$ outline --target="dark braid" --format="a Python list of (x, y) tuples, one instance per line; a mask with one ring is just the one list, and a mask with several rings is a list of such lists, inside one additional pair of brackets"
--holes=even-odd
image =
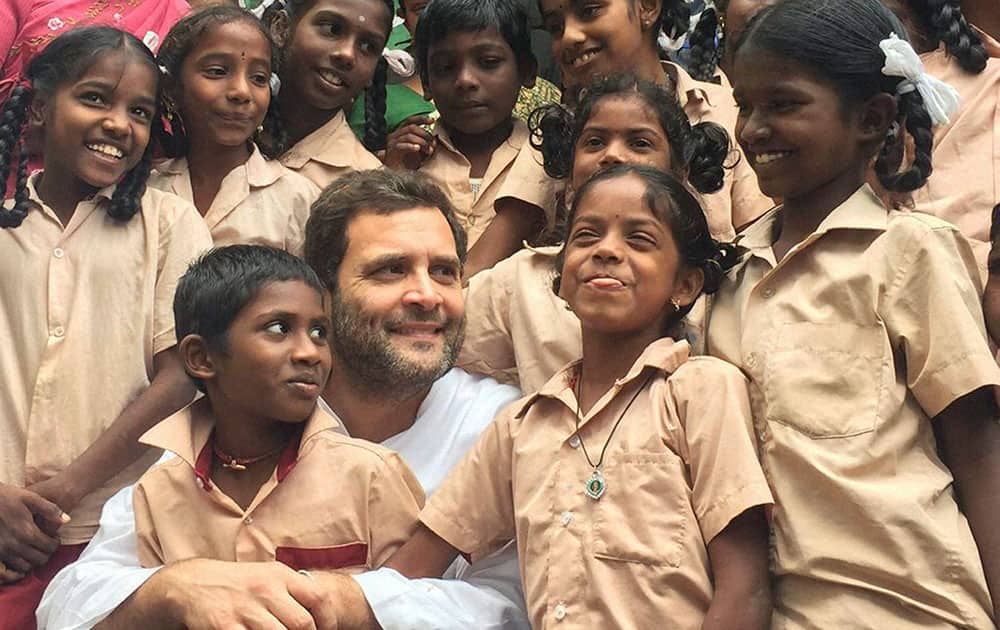
[(528, 118), (528, 123), (530, 134), (529, 139), (531, 146), (540, 152), (543, 158), (543, 168), (546, 174), (555, 179), (567, 178), (572, 171), (574, 156), (574, 116), (570, 109), (560, 104), (545, 104), (532, 111)]
[[(152, 168), (152, 159), (155, 152), (154, 143), (150, 142), (147, 146), (138, 164), (126, 174), (118, 184), (112, 196), (107, 212), (113, 219), (122, 222), (127, 222), (137, 213), (141, 210), (141, 202), (146, 189), (146, 184)], [(161, 121), (157, 117), (153, 123), (151, 134), (161, 133)]]
[(276, 159), (286, 151), (288, 143), (288, 136), (281, 119), (281, 115), (277, 95), (273, 92), (270, 104), (262, 124), (263, 130), (255, 135), (255, 140), (263, 155), (270, 159)]
[(947, 51), (957, 59), (962, 68), (968, 72), (976, 74), (980, 73), (985, 69), (989, 56), (980, 38), (967, 21), (962, 13), (959, 0), (911, 0), (910, 4), (923, 23), (934, 43), (944, 42)]
[(730, 137), (726, 130), (718, 124), (710, 122), (703, 122), (689, 127), (688, 139), (684, 148), (688, 173), (688, 180), (699, 193), (711, 193), (719, 191), (724, 183), (725, 169), (733, 167), (725, 164), (731, 152)]
[[(895, 192), (909, 192), (922, 187), (932, 172), (931, 160), (933, 141), (932, 121), (919, 91), (914, 90), (898, 96), (898, 110), (896, 127), (892, 129), (875, 164), (875, 171), (881, 184), (888, 190)], [(902, 157), (905, 153), (902, 129), (904, 124), (914, 142), (914, 154), (912, 163), (909, 168), (900, 172)]]
[(376, 66), (371, 84), (364, 92), (365, 106), (365, 118), (363, 144), (368, 150), (373, 152), (382, 150), (386, 148), (387, 126), (385, 118), (386, 102), (386, 85), (388, 69), (388, 64), (384, 58), (380, 58)]
[(0, 227), (4, 228), (17, 227), (22, 223), (28, 212), (29, 207), (27, 189), (27, 168), (28, 156), (23, 143), (23, 134), (28, 112), (33, 96), (32, 90), (25, 86), (17, 86), (12, 91), (0, 112), (0, 200), (7, 199), (7, 184), (15, 154), (18, 154), (14, 199), (14, 205), (9, 209), (0, 209)]
[(690, 50), (690, 61), (688, 70), (693, 78), (703, 81), (711, 81), (715, 77), (718, 63), (722, 55), (722, 49), (718, 41), (719, 29), (719, 22), (717, 9), (709, 8), (704, 11), (689, 38)]

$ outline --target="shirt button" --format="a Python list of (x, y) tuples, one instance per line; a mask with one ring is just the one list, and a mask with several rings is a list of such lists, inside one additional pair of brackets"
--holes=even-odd
[(565, 605), (559, 603), (554, 610), (554, 616), (557, 621), (564, 619), (567, 613)]
[(64, 333), (65, 332), (63, 327), (62, 326), (58, 326), (54, 328), (53, 332), (54, 336), (59, 337), (63, 337)]
[(254, 522), (252, 516), (246, 516), (243, 520), (244, 524), (246, 525), (250, 525)]
[(55, 258), (59, 259), (63, 258), (64, 254), (64, 250), (58, 247), (54, 249), (53, 254)]
[(561, 515), (561, 521), (564, 526), (568, 526), (574, 517), (572, 513), (573, 512), (565, 511)]
[(569, 439), (569, 445), (575, 449), (580, 447), (581, 441), (579, 435), (575, 434)]
[(757, 362), (757, 357), (755, 353), (750, 353), (746, 359), (746, 365), (752, 368), (756, 366)]
[(774, 296), (775, 292), (776, 291), (772, 288), (766, 288), (762, 293), (762, 294), (765, 299), (769, 299)]

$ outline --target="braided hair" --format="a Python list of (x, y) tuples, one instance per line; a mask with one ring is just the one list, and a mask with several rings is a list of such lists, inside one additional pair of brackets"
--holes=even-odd
[[(169, 87), (179, 86), (184, 61), (202, 37), (207, 35), (212, 27), (241, 21), (255, 28), (267, 42), (271, 52), (271, 67), (276, 68), (277, 52), (268, 30), (253, 14), (238, 7), (225, 4), (217, 4), (189, 14), (177, 22), (170, 30), (164, 39), (157, 55), (157, 60), (166, 75)], [(166, 155), (172, 158), (184, 156), (188, 150), (188, 140), (180, 113), (167, 110), (169, 129), (161, 125), (158, 139)], [(277, 110), (277, 100), (272, 96), (263, 123), (265, 134), (256, 133), (247, 143), (256, 142), (268, 158), (276, 158), (278, 145), (273, 139), (281, 139), (283, 133)], [(169, 104), (169, 89), (163, 100)]]
[[(78, 80), (106, 52), (125, 52), (147, 64), (159, 82), (160, 74), (156, 61), (149, 49), (133, 35), (108, 26), (87, 26), (68, 31), (55, 39), (31, 61), (25, 72), (23, 83), (14, 89), (0, 111), (0, 200), (7, 197), (7, 182), (16, 153), (17, 159), (13, 207), (0, 209), (0, 228), (15, 228), (21, 225), (31, 208), (28, 192), (27, 166), (29, 157), (24, 145), (24, 134), (29, 111), (35, 96), (51, 97), (61, 85)], [(151, 168), (153, 148), (151, 142), (146, 148), (138, 164), (125, 174), (114, 191), (107, 212), (115, 220), (124, 223), (131, 219), (141, 208), (141, 200)], [(153, 136), (159, 133), (158, 111), (153, 117)]]
[[(778, 56), (793, 59), (829, 82), (845, 104), (862, 103), (879, 93), (893, 94), (897, 102), (897, 118), (889, 129), (875, 164), (875, 172), (881, 184), (891, 192), (909, 192), (922, 187), (932, 172), (931, 153), (933, 144), (932, 121), (918, 89), (897, 95), (901, 77), (884, 75), (881, 70), (886, 60), (879, 43), (894, 33), (905, 39), (905, 29), (896, 16), (878, 0), (786, 0), (760, 11), (748, 24), (737, 45), (737, 50), (751, 42), (754, 47)], [(905, 139), (904, 128), (913, 140), (914, 152), (912, 163), (901, 171)]]
[[(388, 65), (385, 59), (380, 57), (376, 65), (371, 82), (363, 93), (365, 108), (365, 121), (362, 142), (369, 151), (375, 152), (386, 148), (387, 124), (385, 119), (386, 99), (386, 87), (388, 75)], [(284, 11), (292, 22), (300, 15), (309, 9), (315, 0), (279, 0), (265, 11), (264, 23), (270, 27), (279, 11)], [(394, 0), (380, 0), (387, 13), (387, 22), (386, 41), (382, 42), (384, 48), (392, 27), (392, 19), (395, 14)], [(282, 151), (287, 148), (287, 137), (283, 134), (280, 142), (275, 143)], [(283, 55), (279, 55), (279, 70)]]
[(963, 69), (970, 73), (979, 74), (985, 69), (989, 56), (980, 37), (972, 28), (961, 12), (961, 0), (907, 0), (909, 4), (924, 26), (925, 32), (934, 44), (944, 43), (948, 53), (955, 57)]

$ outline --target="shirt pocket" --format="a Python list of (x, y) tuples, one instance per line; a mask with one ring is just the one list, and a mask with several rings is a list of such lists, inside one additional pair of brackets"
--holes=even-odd
[[(595, 507), (593, 521), (594, 553), (597, 558), (654, 565), (679, 566), (687, 530), (691, 526), (689, 493), (684, 469), (679, 458), (672, 453), (622, 453), (609, 457), (607, 464), (601, 468), (607, 484), (607, 490)], [(584, 479), (579, 486), (582, 493)]]
[(788, 426), (808, 436), (819, 439), (857, 436), (874, 431), (877, 422), (885, 348), (885, 330), (879, 325), (792, 323), (780, 327), (766, 358), (764, 395), (766, 401), (765, 420)]
[(309, 548), (299, 547), (277, 547), (275, 553), (275, 560), (284, 564), (295, 570), (343, 569), (353, 567), (367, 567), (368, 545), (362, 542), (356, 542), (337, 546)]

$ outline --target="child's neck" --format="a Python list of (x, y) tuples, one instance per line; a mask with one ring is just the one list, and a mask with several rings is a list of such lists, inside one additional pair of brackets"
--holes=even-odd
[(288, 148), (290, 148), (334, 118), (341, 108), (330, 110), (322, 110), (314, 108), (288, 90), (279, 91), (278, 99), (281, 110), (281, 121), (288, 138)]
[(781, 233), (771, 248), (777, 261), (781, 261), (789, 251), (815, 231), (831, 212), (852, 196), (864, 184), (865, 166), (854, 173), (847, 173), (808, 193), (794, 198), (787, 198), (783, 200), (781, 216)]
[(85, 183), (74, 177), (62, 178), (54, 173), (43, 171), (37, 182), (36, 191), (43, 203), (53, 211), (65, 227), (71, 219), (78, 204), (98, 192), (96, 188)]
[(239, 459), (250, 459), (266, 455), (260, 461), (247, 465), (245, 470), (235, 470), (223, 466), (219, 457), (213, 455), (213, 463), (211, 477), (220, 490), (236, 502), (245, 511), (274, 471), (281, 454), (291, 441), (299, 439), (303, 425), (259, 418), (232, 417), (216, 413), (214, 440), (215, 447), (226, 455)]
[(605, 334), (584, 329), (582, 335), (582, 379), (579, 385), (579, 403), (581, 413), (586, 414), (593, 406), (614, 384), (616, 380), (624, 377), (647, 347), (660, 337), (648, 332), (628, 336)]
[(497, 148), (507, 141), (513, 131), (513, 117), (491, 129), (479, 134), (466, 134), (453, 128), (445, 123), (445, 128), (453, 145), (470, 162), (470, 177), (479, 178), (484, 176), (493, 154)]
[(235, 146), (226, 146), (201, 144), (191, 141), (187, 157), (194, 204), (203, 217), (208, 213), (220, 189), (223, 179), (236, 167), (246, 163), (252, 153), (245, 143)]

